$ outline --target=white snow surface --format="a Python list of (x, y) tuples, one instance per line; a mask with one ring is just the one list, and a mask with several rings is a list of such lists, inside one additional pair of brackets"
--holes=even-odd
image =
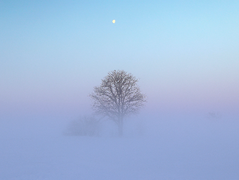
[(19, 121), (7, 119), (0, 121), (0, 179), (3, 180), (239, 180), (239, 126), (236, 118), (228, 120), (224, 119), (217, 120), (203, 119), (163, 119), (146, 119), (144, 125), (144, 133), (140, 135), (135, 131), (126, 128), (125, 136), (121, 138), (108, 136), (98, 137), (85, 137), (64, 135), (65, 122), (58, 126), (56, 120), (52, 120), (31, 119)]

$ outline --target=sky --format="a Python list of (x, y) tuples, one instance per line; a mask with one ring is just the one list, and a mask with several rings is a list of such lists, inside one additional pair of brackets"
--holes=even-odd
[[(33, 1), (27, 0), (18, 1), (12, 0), (7, 1), (0, 0), (0, 114), (5, 116), (34, 114), (43, 115), (57, 115), (76, 116), (90, 112), (91, 102), (89, 96), (95, 86), (99, 85), (108, 72), (115, 70), (124, 70), (139, 78), (139, 85), (143, 93), (147, 95), (147, 103), (142, 112), (148, 114), (183, 112), (206, 113), (210, 112), (229, 113), (237, 113), (239, 106), (239, 10), (239, 1), (233, 0), (190, 1), (184, 0), (179, 1), (173, 0), (165, 1), (161, 0), (144, 1), (134, 0), (108, 1), (104, 0), (100, 1), (93, 0), (85, 1), (64, 0), (60, 1), (52, 0)], [(116, 23), (112, 23), (115, 18)]]

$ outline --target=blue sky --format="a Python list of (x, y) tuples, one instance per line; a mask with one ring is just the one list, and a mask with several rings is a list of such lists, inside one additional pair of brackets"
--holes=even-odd
[[(139, 85), (148, 98), (146, 111), (150, 113), (168, 111), (236, 111), (239, 106), (239, 19), (239, 1), (140, 1), (13, 1), (0, 1), (0, 21), (1, 25), (0, 32), (0, 106), (3, 113), (19, 112), (23, 113), (36, 112), (41, 113), (60, 112), (80, 114), (90, 109), (90, 101), (88, 95), (93, 89), (108, 72), (117, 69), (122, 69), (140, 78)], [(116, 20), (115, 25), (110, 21)]]

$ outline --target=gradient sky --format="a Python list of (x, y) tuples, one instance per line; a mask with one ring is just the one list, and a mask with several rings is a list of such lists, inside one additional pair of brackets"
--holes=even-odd
[[(152, 1), (127, 0), (115, 1), (97, 0), (80, 1), (67, 0), (59, 1), (1, 0), (0, 7), (0, 113), (4, 114), (21, 113), (32, 113), (49, 114), (53, 113), (79, 114), (88, 112), (90, 108), (90, 100), (88, 96), (92, 91), (94, 86), (98, 85), (108, 72), (114, 70), (124, 70), (131, 73), (140, 79), (139, 84), (143, 93), (147, 94), (148, 102), (144, 111), (149, 113), (177, 111), (230, 112), (238, 111), (239, 105), (239, 0), (188, 1), (184, 0)], [(116, 23), (111, 23), (114, 18)]]

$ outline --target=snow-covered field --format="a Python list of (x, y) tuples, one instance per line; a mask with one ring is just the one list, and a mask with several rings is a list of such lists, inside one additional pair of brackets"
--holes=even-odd
[(177, 119), (147, 119), (143, 126), (143, 134), (137, 134), (136, 130), (130, 133), (130, 127), (126, 128), (126, 135), (122, 138), (112, 137), (108, 136), (100, 137), (88, 137), (70, 136), (64, 135), (64, 128), (66, 124), (62, 123), (58, 126), (56, 120), (41, 120), (41, 118), (35, 120), (31, 119), (23, 121), (11, 120), (7, 119), (0, 122), (0, 179), (3, 180), (135, 180), (239, 180), (239, 127), (238, 119), (234, 118), (228, 120), (224, 119)]

